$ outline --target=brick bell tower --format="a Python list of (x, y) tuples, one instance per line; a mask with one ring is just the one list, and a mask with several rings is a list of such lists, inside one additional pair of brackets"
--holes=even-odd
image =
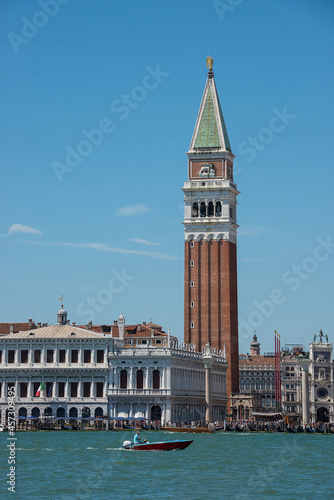
[(207, 63), (209, 69), (206, 83), (188, 155), (188, 178), (183, 187), (185, 207), (184, 225), (185, 239), (184, 340), (188, 343), (195, 342), (199, 351), (208, 341), (213, 348), (223, 349), (226, 345), (227, 361), (229, 365), (227, 375), (227, 396), (239, 392), (238, 325), (237, 271), (237, 197), (239, 193), (233, 179), (233, 164), (234, 156), (232, 152), (215, 83), (214, 74), (212, 69), (213, 59), (208, 56)]

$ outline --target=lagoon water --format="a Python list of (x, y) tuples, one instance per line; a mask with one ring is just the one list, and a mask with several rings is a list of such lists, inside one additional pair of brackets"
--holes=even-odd
[(245, 433), (183, 434), (152, 431), (142, 433), (142, 437), (152, 441), (175, 439), (194, 439), (192, 445), (184, 451), (160, 452), (147, 452), (125, 451), (122, 447), (123, 440), (133, 438), (134, 432), (104, 432), (47, 431), (43, 432), (16, 432), (16, 493), (7, 491), (6, 475), (9, 471), (7, 446), (9, 433), (1, 433), (0, 471), (1, 475), (0, 498), (48, 500), (53, 499), (65, 500), (86, 499), (96, 500), (147, 499), (262, 499), (334, 499), (333, 465), (334, 461), (334, 435)]

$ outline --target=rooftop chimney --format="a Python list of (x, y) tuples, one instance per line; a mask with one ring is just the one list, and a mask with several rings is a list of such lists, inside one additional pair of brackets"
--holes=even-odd
[(155, 331), (155, 330), (152, 326), (151, 328), (151, 337), (154, 337)]
[(10, 324), (10, 329), (9, 333), (12, 334), (14, 333), (14, 324)]

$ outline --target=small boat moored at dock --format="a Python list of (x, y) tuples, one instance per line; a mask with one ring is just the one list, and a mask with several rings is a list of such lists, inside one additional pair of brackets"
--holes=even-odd
[(155, 451), (165, 451), (178, 450), (182, 450), (188, 447), (193, 441), (191, 440), (179, 440), (160, 442), (155, 442), (151, 443), (147, 442), (134, 444), (128, 440), (123, 442), (123, 448), (127, 450)]

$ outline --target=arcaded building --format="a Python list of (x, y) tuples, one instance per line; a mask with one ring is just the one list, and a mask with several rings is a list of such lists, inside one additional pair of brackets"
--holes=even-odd
[[(179, 343), (176, 338), (163, 331), (160, 326), (152, 323), (126, 326), (123, 314), (111, 325), (95, 326), (91, 325), (79, 326), (68, 321), (66, 309), (61, 308), (57, 314), (57, 324), (40, 326), (31, 323), (32, 328), (28, 330), (8, 333), (0, 337), (0, 401), (1, 423), (7, 424), (7, 396), (9, 387), (15, 387), (15, 418), (90, 418), (103, 417), (128, 419), (133, 418), (143, 418), (162, 422), (175, 421), (185, 422), (205, 420), (206, 404), (205, 379), (205, 365), (203, 353), (197, 351), (193, 344)], [(225, 351), (208, 348), (212, 357), (211, 377), (212, 415), (213, 420), (223, 420), (226, 416), (227, 397), (226, 392), (226, 375), (227, 367)], [(37, 391), (42, 386), (41, 394), (37, 396)]]

